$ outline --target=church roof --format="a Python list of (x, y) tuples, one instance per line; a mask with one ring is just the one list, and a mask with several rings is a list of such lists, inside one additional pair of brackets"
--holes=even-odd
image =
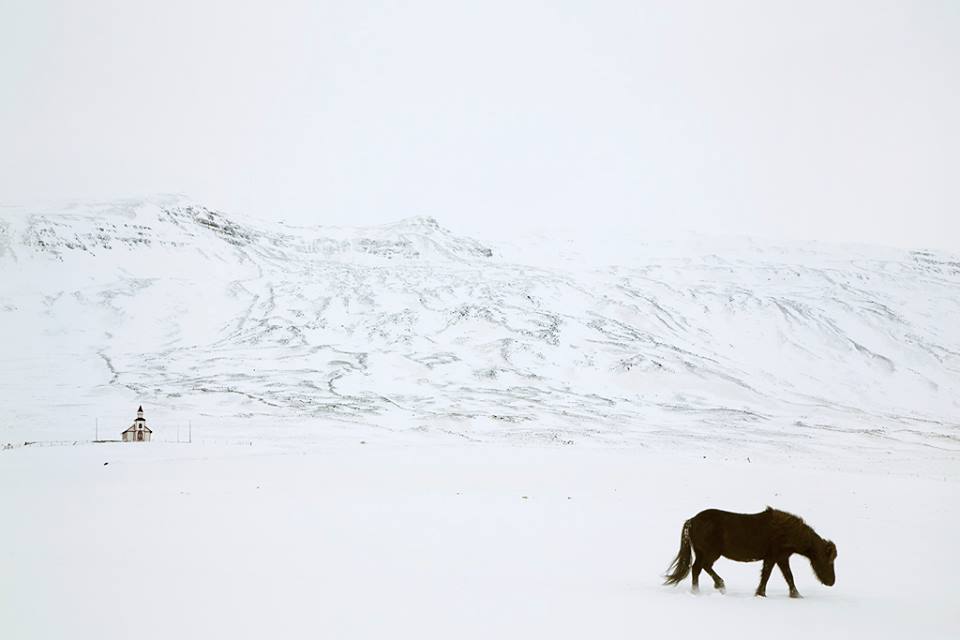
[(152, 433), (152, 430), (144, 424), (139, 430), (136, 423), (127, 428), (123, 433), (142, 431)]

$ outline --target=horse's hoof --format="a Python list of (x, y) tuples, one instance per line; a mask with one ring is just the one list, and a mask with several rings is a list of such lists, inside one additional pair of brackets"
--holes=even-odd
[(721, 587), (717, 587), (717, 589), (721, 594), (725, 594), (726, 592), (726, 590), (724, 586), (719, 586)]
[(791, 592), (789, 597), (792, 598), (798, 599), (802, 599), (803, 597), (799, 592), (795, 591)]
[(759, 591), (755, 593), (755, 597), (758, 597), (765, 598), (766, 596), (765, 592), (761, 592)]

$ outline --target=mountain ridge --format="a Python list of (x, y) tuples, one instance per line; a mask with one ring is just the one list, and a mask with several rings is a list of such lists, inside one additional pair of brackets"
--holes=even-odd
[(10, 441), (24, 433), (61, 438), (73, 429), (56, 421), (57, 407), (69, 406), (84, 417), (140, 399), (164, 415), (201, 415), (224, 422), (263, 419), (306, 422), (333, 419), (399, 429), (438, 428), (476, 437), (585, 438), (609, 443), (722, 436), (772, 446), (788, 436), (800, 444), (810, 429), (847, 434), (843, 446), (882, 447), (892, 439), (959, 450), (960, 334), (947, 319), (960, 312), (960, 259), (940, 252), (822, 246), (785, 247), (699, 238), (687, 245), (634, 239), (627, 232), (596, 247), (530, 236), (485, 243), (451, 232), (433, 218), (416, 217), (374, 227), (298, 227), (246, 220), (180, 198), (165, 202), (135, 201), (42, 212), (19, 210), (0, 226), (0, 330), (21, 339), (4, 346), (2, 380), (16, 397), (0, 430)]

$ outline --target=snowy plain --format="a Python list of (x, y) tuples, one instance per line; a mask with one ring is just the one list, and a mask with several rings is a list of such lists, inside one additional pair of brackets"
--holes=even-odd
[[(4, 584), (0, 623), (9, 638), (333, 637), (472, 638), (629, 638), (654, 636), (740, 638), (955, 637), (960, 620), (952, 578), (960, 568), (956, 555), (947, 552), (955, 542), (960, 509), (956, 480), (815, 468), (778, 461), (761, 462), (631, 450), (451, 442), (425, 436), (421, 439), (350, 441), (336, 438), (317, 448), (168, 444), (22, 448), (4, 453), (0, 467)], [(753, 597), (759, 572), (758, 564), (716, 563), (729, 588), (724, 596), (705, 588), (699, 597), (689, 593), (689, 580), (677, 588), (661, 587), (660, 575), (677, 550), (682, 522), (706, 505), (753, 512), (769, 502), (802, 514), (820, 533), (838, 541), (837, 586), (818, 585), (806, 560), (796, 557), (791, 564), (804, 600), (790, 600), (780, 575), (773, 575), (766, 600)]]
[[(960, 602), (950, 585), (960, 562), (949, 550), (960, 532), (960, 322), (960, 258), (943, 253), (854, 246), (776, 246), (739, 239), (568, 236), (478, 240), (457, 235), (425, 217), (373, 228), (298, 228), (247, 221), (174, 198), (40, 211), (0, 210), (0, 510), (0, 633), (10, 638), (331, 637), (635, 637), (639, 636), (952, 638), (960, 634)], [(802, 557), (792, 560), (803, 601), (791, 601), (776, 571), (764, 601), (753, 597), (760, 566), (720, 560), (716, 568), (728, 583), (726, 595), (660, 586), (662, 573), (677, 550), (682, 522), (705, 507), (755, 512), (769, 504), (798, 514), (838, 545), (837, 586), (820, 586)], [(89, 442), (118, 437), (142, 403), (156, 440), (146, 445)]]

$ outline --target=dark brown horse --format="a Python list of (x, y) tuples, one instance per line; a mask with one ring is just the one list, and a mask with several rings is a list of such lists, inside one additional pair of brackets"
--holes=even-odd
[(834, 561), (838, 552), (834, 543), (821, 537), (798, 516), (768, 507), (765, 511), (754, 514), (741, 514), (712, 509), (703, 511), (683, 524), (680, 550), (669, 569), (664, 584), (675, 585), (682, 581), (691, 570), (691, 549), (697, 554), (692, 566), (692, 586), (694, 593), (699, 590), (698, 579), (702, 569), (713, 578), (715, 588), (724, 593), (725, 587), (723, 580), (712, 568), (715, 561), (721, 556), (740, 562), (763, 561), (760, 583), (756, 591), (756, 596), (765, 596), (766, 586), (774, 564), (779, 567), (790, 589), (790, 598), (801, 597), (796, 588), (789, 564), (790, 555), (797, 553), (808, 558), (818, 579), (827, 586), (833, 586), (835, 582)]

